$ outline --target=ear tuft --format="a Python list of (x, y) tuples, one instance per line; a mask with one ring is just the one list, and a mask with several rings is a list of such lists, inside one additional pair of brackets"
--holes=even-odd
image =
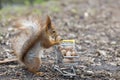
[(49, 30), (51, 27), (51, 20), (49, 16), (47, 16), (46, 25), (46, 26)]

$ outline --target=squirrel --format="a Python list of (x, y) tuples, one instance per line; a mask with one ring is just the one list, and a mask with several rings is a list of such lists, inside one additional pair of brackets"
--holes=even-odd
[(12, 47), (14, 52), (17, 57), (19, 62), (23, 64), (29, 71), (36, 74), (40, 74), (41, 76), (41, 72), (38, 72), (39, 69), (42, 62), (41, 59), (41, 55), (40, 50), (41, 52), (42, 48), (49, 48), (55, 45), (56, 45), (60, 44), (61, 40), (62, 40), (59, 35), (58, 35), (54, 25), (53, 25), (49, 16), (48, 15), (45, 23), (44, 25), (40, 17), (33, 15), (35, 16), (30, 16), (25, 18), (17, 19), (14, 23), (13, 25), (14, 29), (14, 33), (15, 31), (13, 39), (11, 40), (12, 44)]

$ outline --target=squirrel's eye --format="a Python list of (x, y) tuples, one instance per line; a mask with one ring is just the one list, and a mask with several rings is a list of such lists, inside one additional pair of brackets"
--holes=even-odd
[(53, 31), (54, 34), (56, 31)]

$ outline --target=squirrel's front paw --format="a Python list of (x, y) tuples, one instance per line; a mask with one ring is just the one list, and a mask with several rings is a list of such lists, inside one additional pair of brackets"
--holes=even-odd
[(57, 43), (55, 44), (59, 45), (60, 44), (62, 40), (60, 40), (55, 42)]
[(56, 44), (60, 44), (63, 39), (62, 39), (59, 35), (56, 40)]
[(55, 40), (56, 41), (61, 41), (62, 40), (61, 36), (57, 36)]

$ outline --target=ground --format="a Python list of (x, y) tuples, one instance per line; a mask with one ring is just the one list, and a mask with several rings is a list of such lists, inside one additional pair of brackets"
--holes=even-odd
[[(120, 18), (119, 14), (120, 12), (119, 7), (120, 9), (120, 1), (118, 0), (62, 0), (54, 1), (56, 0), (51, 0), (39, 5), (35, 5), (31, 7), (18, 6), (6, 9), (7, 8), (3, 8), (0, 13), (1, 14), (0, 18), (0, 60), (3, 60), (9, 58), (13, 58), (12, 54), (10, 52), (9, 43), (8, 41), (9, 35), (8, 31), (10, 26), (11, 26), (9, 22), (11, 19), (20, 16), (26, 16), (29, 14), (39, 14), (43, 16), (50, 15), (51, 18), (57, 29), (59, 33), (63, 38), (64, 39), (75, 39), (76, 41), (76, 47), (78, 51), (80, 56), (79, 61), (79, 65), (75, 65), (78, 67), (76, 67), (77, 77), (72, 80), (119, 80), (120, 78), (120, 37), (119, 39), (120, 35), (119, 36), (120, 30), (120, 21), (119, 23)], [(44, 76), (37, 76), (29, 72), (17, 62), (13, 62), (2, 64), (0, 64), (0, 79), (3, 80), (70, 80), (70, 78), (66, 78), (62, 76), (57, 72), (53, 70), (54, 60), (55, 62), (53, 55), (55, 55), (54, 51), (52, 48), (49, 50), (45, 50), (44, 56), (45, 55), (47, 55), (47, 61), (43, 61), (43, 63), (40, 70), (44, 72)]]

